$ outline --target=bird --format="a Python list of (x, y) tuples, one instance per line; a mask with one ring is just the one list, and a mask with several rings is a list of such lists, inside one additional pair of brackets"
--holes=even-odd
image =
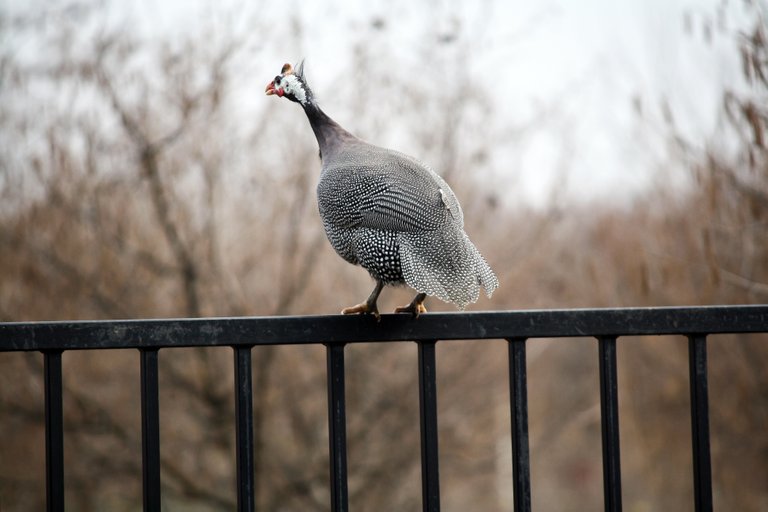
[(339, 256), (348, 262), (366, 269), (376, 284), (365, 302), (342, 309), (342, 314), (369, 314), (381, 319), (376, 301), (385, 286), (407, 285), (418, 293), (409, 304), (395, 309), (395, 313), (411, 313), (414, 318), (427, 311), (424, 303), (427, 296), (433, 296), (462, 310), (478, 299), (481, 286), (489, 298), (499, 285), (497, 277), (464, 230), (464, 215), (458, 200), (449, 185), (432, 169), (411, 156), (365, 142), (342, 127), (320, 108), (306, 79), (303, 60), (295, 67), (287, 63), (265, 89), (266, 94), (290, 100), (303, 108), (319, 145), (321, 168), (317, 189), (318, 208), (327, 238)]

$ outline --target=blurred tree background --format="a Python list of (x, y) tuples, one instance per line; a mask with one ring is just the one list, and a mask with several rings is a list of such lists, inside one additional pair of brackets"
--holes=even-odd
[[(117, 1), (32, 3), (27, 9), (0, 8), (0, 321), (332, 313), (365, 297), (370, 285), (364, 271), (341, 262), (325, 240), (313, 196), (319, 167), (316, 144), (300, 108), (263, 96), (263, 88), (284, 62), (311, 49), (312, 21), (288, 12), (276, 22), (256, 7), (211, 12), (199, 30), (185, 32), (163, 26), (148, 33), (113, 14)], [(472, 67), (490, 40), (482, 18), (467, 20), (440, 3), (428, 22), (414, 24), (419, 44), (409, 47), (410, 62), (399, 64), (394, 27), (402, 22), (393, 9), (367, 18), (347, 33), (351, 56), (328, 76), (309, 59), (308, 77), (329, 115), (365, 139), (413, 153), (448, 178), (465, 208), (470, 235), (499, 275), (502, 287), (483, 309), (757, 303), (768, 301), (768, 36), (763, 2), (722, 2), (686, 11), (678, 27), (699, 53), (725, 46), (733, 74), (722, 78), (715, 101), (693, 107), (717, 119), (709, 134), (687, 130), (674, 100), (640, 93), (626, 99), (625, 148), (627, 167), (640, 160), (650, 184), (629, 196), (580, 199), (555, 186), (535, 205), (519, 193), (514, 167), (542, 130), (550, 134), (549, 154), (564, 184), (579, 157), (568, 112), (578, 83), (565, 84), (560, 98), (535, 106), (525, 119), (502, 119), (504, 107), (522, 100), (506, 94), (499, 70)], [(69, 510), (137, 511), (142, 503), (137, 352), (65, 352), (66, 499)], [(593, 510), (602, 507), (597, 345), (593, 340), (535, 340), (528, 343), (533, 501), (536, 510)], [(692, 510), (686, 340), (657, 338), (619, 342), (619, 372), (624, 504), (628, 511)], [(328, 509), (325, 367), (322, 347), (284, 347), (253, 350), (257, 509), (279, 511)], [(508, 394), (504, 343), (457, 342), (438, 345), (442, 501), (445, 510), (511, 510), (511, 477)], [(163, 500), (166, 510), (219, 511), (234, 508), (234, 438), (231, 351), (179, 349), (160, 351)], [(350, 346), (347, 351), (350, 502), (354, 510), (419, 510), (420, 502), (415, 346)], [(717, 336), (710, 341), (710, 397), (715, 508), (721, 510), (768, 511), (768, 345), (756, 336)], [(42, 356), (16, 353), (0, 355), (0, 511), (43, 509)], [(393, 290), (382, 296), (382, 311), (409, 300), (409, 290)], [(543, 22), (535, 16), (507, 35), (510, 43), (524, 45), (527, 26)]]

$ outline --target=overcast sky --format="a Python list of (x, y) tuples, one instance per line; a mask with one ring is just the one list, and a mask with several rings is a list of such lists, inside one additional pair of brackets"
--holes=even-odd
[[(651, 180), (664, 157), (660, 101), (667, 100), (682, 131), (694, 139), (704, 141), (713, 137), (718, 93), (738, 76), (738, 61), (733, 50), (733, 36), (715, 32), (714, 42), (706, 45), (703, 28), (706, 19), (716, 19), (718, 0), (554, 0), (542, 2), (495, 0), (476, 2), (337, 1), (329, 2), (250, 2), (230, 0), (104, 1), (106, 22), (129, 27), (147, 38), (170, 39), (208, 30), (248, 34), (255, 42), (266, 38), (267, 48), (243, 75), (255, 82), (242, 84), (243, 105), (265, 101), (262, 85), (277, 72), (282, 62), (305, 57), (315, 91), (324, 101), (324, 108), (343, 124), (350, 114), (344, 111), (345, 98), (333, 94), (332, 81), (352, 56), (352, 45), (377, 19), (386, 24), (381, 36), (371, 40), (370, 54), (376, 55), (379, 46), (386, 45), (388, 54), (393, 56), (392, 73), (430, 73), (429, 56), (419, 51), (425, 33), (461, 33), (471, 53), (465, 69), (494, 100), (494, 119), (488, 119), (489, 130), (506, 130), (535, 124), (542, 111), (554, 110), (551, 121), (535, 129), (513, 156), (502, 152), (490, 164), (494, 172), (515, 174), (514, 182), (534, 204), (545, 200), (552, 185), (565, 179), (574, 196), (589, 198), (624, 198), (617, 190), (639, 190)], [(306, 30), (298, 40), (286, 37), (292, 15), (302, 20)], [(250, 34), (249, 21), (257, 18), (276, 28), (268, 34)], [(5, 11), (25, 8), (16, 0), (0, 0)], [(735, 29), (739, 9), (731, 8), (726, 24)], [(634, 98), (640, 98), (645, 121), (636, 114)]]

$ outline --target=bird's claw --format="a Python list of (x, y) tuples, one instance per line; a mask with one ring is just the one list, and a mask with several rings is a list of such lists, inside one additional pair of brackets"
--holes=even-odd
[(375, 303), (370, 305), (368, 302), (366, 302), (350, 307), (344, 308), (340, 313), (344, 315), (359, 314), (370, 314), (374, 316), (378, 322), (380, 319), (380, 314), (377, 307)]
[(426, 313), (427, 310), (423, 303), (424, 302), (414, 301), (409, 304), (405, 306), (396, 308), (394, 313), (411, 313), (414, 318), (418, 318), (421, 313)]

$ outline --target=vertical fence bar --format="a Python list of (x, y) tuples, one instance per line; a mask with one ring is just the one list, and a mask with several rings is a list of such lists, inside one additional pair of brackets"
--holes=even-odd
[(418, 342), (419, 390), (421, 444), (422, 482), (422, 500), (424, 512), (439, 512), (440, 508), (439, 489), (439, 471), (438, 448), (436, 373), (436, 364), (435, 355), (436, 341)]
[(514, 506), (514, 512), (530, 512), (531, 508), (530, 466), (528, 423), (526, 349), (526, 339), (508, 339), (510, 400), (512, 431), (512, 454)]
[(713, 511), (712, 494), (708, 400), (707, 363), (706, 335), (693, 335), (689, 337), (689, 363), (690, 399), (692, 430), (692, 442), (695, 506), (696, 512), (709, 512)]
[(348, 488), (347, 465), (345, 386), (344, 344), (327, 344), (326, 348), (327, 356), (327, 380), (328, 402), (330, 477), (331, 493), (331, 511), (336, 512), (348, 512)]
[(599, 369), (602, 439), (603, 472), (604, 490), (604, 509), (608, 512), (621, 512), (622, 506), (620, 456), (618, 399), (616, 340), (615, 336), (598, 337), (599, 351)]
[(234, 354), (235, 406), (236, 424), (236, 462), (237, 494), (237, 512), (253, 512), (255, 508), (254, 463), (254, 435), (253, 412), (252, 379), (252, 347), (248, 346), (233, 346)]
[(57, 351), (44, 352), (45, 421), (46, 459), (46, 500), (48, 512), (62, 512), (64, 508), (64, 459), (63, 436), (63, 401), (62, 378), (62, 351)]
[(148, 512), (159, 512), (161, 508), (160, 467), (159, 395), (158, 374), (158, 349), (140, 349), (141, 408), (142, 428), (142, 457), (143, 491), (143, 511)]

